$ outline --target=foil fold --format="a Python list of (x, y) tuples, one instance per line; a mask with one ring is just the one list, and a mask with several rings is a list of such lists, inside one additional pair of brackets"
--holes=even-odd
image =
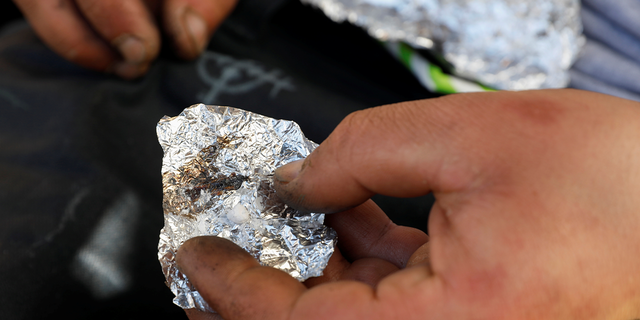
[(338, 22), (348, 21), (364, 28), (373, 36), (382, 41), (403, 41), (417, 48), (433, 50), (453, 65), (455, 75), (473, 80), (497, 89), (517, 90), (565, 87), (570, 80), (568, 70), (578, 56), (585, 42), (582, 32), (579, 0), (300, 0), (318, 7), (330, 18)]
[(335, 231), (324, 225), (324, 214), (299, 212), (281, 202), (273, 189), (272, 175), (276, 168), (289, 162), (305, 158), (317, 145), (305, 137), (297, 124), (291, 121), (273, 119), (236, 108), (198, 104), (187, 108), (177, 117), (162, 117), (157, 126), (158, 140), (164, 151), (162, 168), (164, 224), (158, 246), (158, 256), (167, 284), (175, 296), (174, 303), (185, 309), (195, 308), (205, 311), (213, 311), (177, 267), (175, 263), (175, 256), (180, 245), (190, 238), (205, 235), (214, 235), (231, 240), (255, 257), (262, 265), (274, 267), (284, 271), (300, 281), (313, 277), (320, 276), (334, 250), (337, 239)]

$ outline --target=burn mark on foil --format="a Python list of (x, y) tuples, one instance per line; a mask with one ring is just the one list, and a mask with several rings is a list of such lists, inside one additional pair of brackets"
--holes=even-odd
[(199, 183), (191, 189), (185, 190), (185, 192), (189, 197), (191, 201), (196, 201), (200, 196), (202, 190), (207, 191), (214, 195), (219, 196), (225, 191), (232, 190), (236, 190), (240, 188), (243, 182), (248, 180), (248, 177), (241, 175), (237, 175), (234, 173), (232, 173), (228, 176), (222, 175), (213, 179), (207, 179), (201, 183)]
[[(207, 192), (212, 196), (219, 196), (228, 191), (237, 190), (241, 187), (243, 182), (250, 179), (246, 176), (234, 173), (227, 175), (220, 173), (220, 169), (216, 167), (216, 159), (218, 158), (220, 150), (224, 148), (231, 148), (235, 139), (226, 137), (218, 137), (216, 143), (200, 150), (194, 159), (178, 169), (175, 173), (168, 172), (163, 175), (163, 184), (166, 186), (175, 186), (166, 188), (163, 197), (163, 207), (166, 209), (174, 208), (170, 212), (174, 214), (194, 218), (196, 214), (210, 206), (210, 201), (204, 201), (198, 202), (203, 192)], [(179, 190), (182, 189), (184, 193), (181, 195)]]

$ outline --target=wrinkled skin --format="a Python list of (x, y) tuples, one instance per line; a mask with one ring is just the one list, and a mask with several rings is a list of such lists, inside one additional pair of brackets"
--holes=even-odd
[[(227, 240), (211, 237), (194, 238), (183, 245), (177, 255), (178, 265), (208, 302), (225, 319), (630, 319), (640, 318), (640, 124), (640, 104), (600, 94), (571, 90), (548, 90), (542, 91), (459, 94), (436, 99), (401, 103), (357, 112), (347, 117), (305, 161), (292, 163), (276, 170), (277, 193), (285, 202), (302, 209), (337, 213), (328, 216), (328, 223), (338, 231), (340, 250), (332, 258), (324, 276), (300, 283), (281, 271), (259, 265), (252, 257)], [(394, 225), (368, 198), (377, 193), (406, 198), (425, 194), (432, 191), (437, 199), (429, 218), (429, 237), (417, 230)], [(219, 316), (188, 310), (191, 319), (213, 319)]]
[(59, 0), (52, 1), (31, 0), (13, 0), (37, 33), (50, 48), (68, 60), (90, 69), (112, 73), (127, 79), (137, 78), (145, 73), (160, 51), (162, 38), (168, 40), (178, 56), (184, 59), (194, 59), (204, 50), (211, 34), (233, 9), (237, 0)]

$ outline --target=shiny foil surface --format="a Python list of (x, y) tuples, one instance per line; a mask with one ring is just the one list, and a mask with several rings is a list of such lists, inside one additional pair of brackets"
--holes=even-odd
[(338, 22), (347, 21), (366, 28), (372, 36), (385, 41), (403, 41), (416, 47), (434, 50), (452, 64), (456, 75), (476, 81), (497, 89), (516, 90), (565, 87), (569, 81), (568, 70), (577, 57), (585, 41), (582, 32), (579, 0), (300, 0), (321, 8), (327, 16)]
[(195, 236), (213, 235), (229, 239), (253, 255), (262, 265), (274, 267), (284, 271), (301, 281), (311, 277), (320, 276), (334, 250), (336, 239), (335, 231), (323, 225), (324, 214), (298, 212), (280, 201), (275, 194), (272, 184), (272, 176), (276, 168), (289, 162), (305, 158), (317, 145), (306, 138), (297, 124), (291, 121), (273, 119), (236, 108), (198, 104), (185, 109), (179, 116), (162, 118), (157, 125), (157, 135), (164, 152), (162, 169), (163, 189), (163, 205), (165, 224), (161, 232), (158, 247), (158, 256), (167, 284), (175, 295), (174, 304), (186, 309), (195, 308), (205, 311), (213, 311), (175, 265), (175, 254), (182, 243)]

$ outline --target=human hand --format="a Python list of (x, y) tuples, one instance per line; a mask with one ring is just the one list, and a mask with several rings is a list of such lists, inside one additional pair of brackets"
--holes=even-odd
[[(348, 116), (306, 160), (286, 165), (276, 171), (276, 187), (280, 197), (295, 208), (334, 213), (353, 206), (349, 211), (329, 215), (326, 220), (338, 231), (340, 251), (332, 257), (325, 276), (307, 282), (307, 287), (279, 270), (260, 266), (250, 255), (226, 240), (212, 237), (196, 238), (186, 242), (178, 251), (177, 264), (210, 305), (226, 319), (498, 319), (640, 319), (640, 130), (640, 103), (594, 93), (572, 90), (546, 90), (540, 91), (461, 94), (435, 99), (403, 103), (361, 111)], [(366, 199), (377, 193), (401, 197), (419, 196), (433, 191), (436, 201), (429, 218), (429, 241), (414, 229), (398, 227), (385, 220), (378, 208)], [(192, 320), (209, 315), (190, 310)]]
[(112, 72), (126, 79), (136, 78), (144, 74), (160, 51), (161, 33), (170, 41), (177, 55), (185, 59), (193, 59), (203, 51), (211, 34), (231, 11), (238, 0), (112, 0), (108, 1), (92, 0), (62, 0), (52, 1), (30, 0), (14, 0), (34, 29), (46, 44), (57, 53), (68, 60), (91, 69), (106, 72)]

